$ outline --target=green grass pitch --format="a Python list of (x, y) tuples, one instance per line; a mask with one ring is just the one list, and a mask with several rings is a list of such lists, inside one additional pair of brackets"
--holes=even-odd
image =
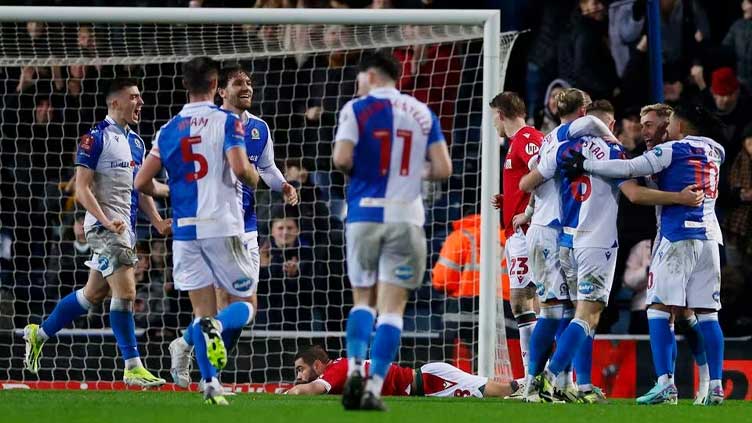
[(636, 406), (632, 400), (612, 401), (609, 405), (527, 404), (490, 399), (387, 398), (390, 411), (386, 413), (364, 412), (344, 412), (337, 396), (313, 397), (293, 397), (263, 394), (239, 394), (231, 398), (230, 407), (204, 406), (198, 393), (161, 392), (51, 391), (0, 391), (0, 423), (49, 423), (115, 423), (119, 422), (140, 423), (186, 423), (193, 422), (234, 423), (307, 422), (318, 423), (341, 422), (470, 423), (480, 422), (515, 423), (534, 422), (538, 423), (585, 422), (589, 423), (650, 422), (670, 423), (675, 422), (699, 423), (704, 422), (723, 422), (740, 423), (752, 421), (752, 402), (729, 401), (720, 407), (693, 407), (689, 401), (683, 401), (677, 406)]

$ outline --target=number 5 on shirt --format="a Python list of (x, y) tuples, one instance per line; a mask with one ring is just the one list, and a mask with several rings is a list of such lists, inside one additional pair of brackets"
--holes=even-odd
[(181, 138), (180, 142), (182, 158), (185, 163), (189, 163), (198, 162), (198, 168), (195, 172), (186, 174), (186, 180), (189, 182), (194, 182), (206, 176), (208, 172), (208, 163), (206, 159), (202, 154), (194, 153), (192, 145), (199, 144), (202, 142), (201, 136), (190, 136)]

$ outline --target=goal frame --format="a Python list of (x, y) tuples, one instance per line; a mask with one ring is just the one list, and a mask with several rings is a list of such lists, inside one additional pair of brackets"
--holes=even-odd
[(493, 377), (496, 340), (497, 286), (499, 282), (499, 243), (497, 237), (486, 235), (498, 233), (499, 219), (489, 200), (495, 194), (499, 192), (500, 178), (500, 142), (494, 126), (490, 102), (503, 86), (501, 67), (505, 68), (510, 55), (504, 57), (504, 63), (500, 62), (501, 33), (500, 28), (500, 10), (431, 10), (395, 9), (370, 10), (362, 9), (269, 9), (253, 8), (241, 9), (137, 7), (56, 7), (0, 6), (0, 22), (52, 22), (183, 24), (272, 24), (413, 25), (483, 25), (483, 86), (482, 95), (483, 107), (481, 129), (481, 234), (480, 269), (478, 375), (485, 377)]

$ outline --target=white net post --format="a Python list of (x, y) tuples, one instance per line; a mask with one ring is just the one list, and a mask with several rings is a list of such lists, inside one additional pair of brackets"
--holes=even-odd
[[(503, 86), (506, 63), (517, 34), (499, 34), (499, 11), (313, 10), (281, 9), (44, 8), (0, 7), (0, 72), (6, 77), (2, 95), (2, 221), (0, 247), (11, 245), (9, 254), (1, 254), (0, 326), (0, 380), (36, 380), (22, 372), (23, 343), (17, 330), (29, 321), (38, 322), (63, 295), (81, 287), (88, 271), (81, 264), (82, 253), (76, 252), (74, 222), (75, 201), (62, 188), (73, 173), (72, 159), (78, 137), (105, 115), (103, 92), (113, 75), (140, 78), (145, 100), (139, 131), (149, 147), (154, 132), (187, 101), (180, 83), (180, 62), (205, 54), (227, 63), (239, 63), (251, 71), (255, 89), (252, 112), (269, 123), (275, 143), (275, 154), (280, 170), (297, 165), (306, 169), (315, 193), (304, 201), (296, 223), (312, 244), (305, 254), (300, 246), (301, 274), (292, 285), (269, 269), (261, 281), (259, 317), (245, 332), (224, 382), (291, 382), (293, 354), (304, 344), (320, 343), (336, 356), (344, 355), (343, 329), (351, 299), (345, 273), (342, 225), (343, 183), (330, 168), (331, 141), (339, 108), (354, 95), (357, 60), (365, 50), (388, 49), (406, 66), (421, 58), (424, 65), (412, 70), (413, 76), (400, 81), (402, 89), (427, 102), (440, 118), (457, 172), (447, 184), (426, 184), (427, 233), (429, 238), (429, 268), (423, 285), (410, 300), (399, 361), (410, 366), (429, 361), (457, 362), (454, 339), (465, 338), (475, 359), (466, 369), (505, 380), (511, 378), (502, 304), (496, 295), (499, 281), (499, 239), (495, 236), (481, 237), (481, 299), (468, 310), (473, 316), (466, 322), (449, 319), (451, 298), (431, 287), (430, 271), (454, 220), (480, 204), (484, 234), (498, 234), (498, 217), (487, 200), (499, 189), (499, 146), (488, 104)], [(143, 311), (137, 316), (139, 349), (147, 357), (147, 366), (168, 376), (167, 343), (191, 320), (187, 297), (171, 289), (170, 242), (155, 236), (142, 218), (139, 225), (144, 259), (152, 264), (137, 288)], [(41, 380), (118, 380), (120, 364), (101, 306), (91, 317), (78, 321), (44, 346)], [(280, 196), (261, 188), (256, 200), (262, 239), (271, 241), (270, 228)], [(26, 26), (29, 21), (45, 22), (42, 29)]]

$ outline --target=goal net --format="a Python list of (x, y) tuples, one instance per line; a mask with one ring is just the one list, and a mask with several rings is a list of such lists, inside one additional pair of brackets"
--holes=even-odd
[[(453, 288), (434, 286), (430, 272), (455, 221), (480, 211), (480, 163), (483, 56), (483, 25), (371, 25), (257, 24), (252, 18), (247, 24), (177, 23), (156, 24), (64, 22), (2, 22), (0, 28), (1, 119), (0, 130), (0, 381), (108, 382), (121, 380), (122, 368), (109, 325), (106, 301), (45, 344), (38, 377), (23, 371), (24, 346), (20, 330), (28, 323), (39, 323), (62, 297), (86, 284), (88, 269), (83, 265), (91, 253), (82, 232), (82, 207), (76, 203), (71, 180), (78, 137), (107, 115), (103, 92), (115, 75), (138, 78), (145, 103), (138, 131), (149, 147), (156, 130), (181, 109), (187, 98), (181, 84), (180, 62), (206, 54), (227, 64), (241, 64), (252, 74), (254, 94), (251, 112), (265, 120), (271, 128), (277, 165), (289, 181), (298, 187), (302, 202), (298, 207), (284, 207), (281, 195), (262, 186), (257, 191), (261, 261), (258, 316), (242, 337), (222, 378), (225, 384), (293, 382), (293, 355), (305, 345), (321, 344), (335, 357), (344, 356), (344, 323), (352, 303), (344, 260), (344, 177), (332, 169), (330, 156), (338, 109), (355, 95), (358, 60), (364, 52), (379, 48), (391, 52), (403, 67), (398, 88), (427, 103), (440, 119), (455, 169), (448, 183), (424, 183), (429, 262), (422, 286), (412, 294), (407, 308), (399, 363), (416, 366), (429, 361), (447, 361), (473, 372), (477, 370), (478, 298), (453, 296)], [(192, 319), (188, 296), (175, 290), (171, 272), (171, 242), (159, 236), (141, 215), (137, 224), (138, 246), (136, 320), (139, 348), (148, 368), (169, 379), (169, 344)], [(511, 378), (502, 307), (499, 297), (496, 324), (495, 377)], [(502, 82), (506, 64), (516, 34), (502, 34), (500, 62)], [(169, 215), (169, 202), (158, 202), (161, 214)]]

